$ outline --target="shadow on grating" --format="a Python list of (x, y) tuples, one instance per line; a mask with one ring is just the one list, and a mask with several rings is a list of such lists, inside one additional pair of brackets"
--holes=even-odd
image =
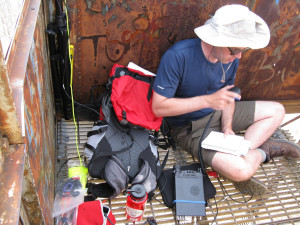
[[(243, 224), (247, 225), (258, 224), (300, 224), (300, 160), (294, 160), (280, 157), (267, 164), (262, 165), (255, 175), (256, 178), (265, 183), (268, 187), (268, 193), (262, 198), (256, 198), (238, 193), (231, 182), (222, 178), (210, 177), (217, 191), (215, 199), (211, 199), (206, 208), (206, 217), (194, 217), (190, 218), (185, 221), (181, 221), (177, 224)], [(74, 166), (78, 166), (79, 162), (75, 138), (75, 127), (72, 121), (60, 120), (57, 126), (57, 154), (58, 162), (57, 164), (58, 180), (67, 177), (67, 168)], [(157, 197), (147, 204), (143, 219), (135, 224), (143, 224), (147, 217), (154, 217), (157, 223), (163, 225), (172, 224), (176, 224), (173, 212), (163, 204), (164, 203), (158, 189), (156, 191)], [(127, 221), (125, 217), (125, 212), (126, 196), (121, 195), (117, 198), (112, 200), (106, 199), (101, 200), (110, 207), (117, 221), (117, 224), (132, 224), (132, 222)], [(179, 150), (174, 151), (170, 150), (167, 164), (165, 168), (172, 168), (176, 163), (181, 164), (193, 163), (194, 159), (187, 153), (183, 150)], [(78, 122), (78, 147), (80, 154), (83, 154), (83, 149), (87, 139), (86, 134), (93, 127), (93, 122), (85, 121)], [(277, 137), (286, 138), (285, 131), (281, 130), (276, 133)], [(159, 148), (161, 161), (165, 157), (166, 151)], [(99, 183), (104, 181), (94, 179), (89, 177), (87, 182), (92, 182)]]

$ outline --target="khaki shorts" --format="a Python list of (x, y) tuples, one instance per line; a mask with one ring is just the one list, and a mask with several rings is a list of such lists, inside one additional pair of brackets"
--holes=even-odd
[[(177, 128), (179, 127), (172, 128), (172, 136), (175, 141), (177, 145), (184, 149), (195, 157), (199, 160), (198, 154), (199, 146), (199, 142), (203, 132), (212, 114), (207, 115), (207, 116), (195, 121), (192, 121), (189, 126)], [(236, 133), (245, 130), (254, 123), (255, 101), (236, 101), (235, 111), (233, 117), (233, 131)], [(215, 114), (205, 135), (205, 137), (212, 131), (222, 131), (221, 116), (222, 115), (221, 111), (216, 111)], [(212, 150), (202, 149), (202, 156), (205, 166), (212, 166), (212, 160), (216, 152)]]

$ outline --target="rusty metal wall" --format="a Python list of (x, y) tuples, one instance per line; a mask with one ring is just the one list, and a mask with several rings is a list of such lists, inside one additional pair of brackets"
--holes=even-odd
[(9, 79), (7, 71), (7, 67), (2, 54), (2, 47), (0, 42), (0, 103), (1, 101), (0, 110), (0, 128), (2, 135), (5, 135), (8, 139), (11, 144), (18, 144), (23, 143), (23, 138), (21, 132), (20, 125), (20, 121), (18, 121), (15, 104), (12, 95), (12, 91), (10, 86)]
[(243, 99), (300, 99), (300, 78), (298, 62), (300, 61), (299, 44), (300, 21), (299, 14), (299, 0), (292, 0), (286, 1), (278, 0), (190, 0), (70, 0), (67, 3), (69, 11), (71, 27), (71, 43), (75, 45), (74, 72), (74, 90), (76, 100), (86, 104), (95, 95), (99, 95), (103, 90), (113, 63), (126, 64), (131, 61), (155, 73), (162, 55), (172, 44), (181, 40), (195, 37), (193, 28), (203, 24), (221, 5), (236, 3), (245, 5), (266, 20), (271, 30), (271, 42), (265, 49), (257, 51), (253, 50), (245, 53), (241, 61), (236, 84), (243, 89)]
[[(26, 193), (22, 200), (32, 222), (31, 224), (53, 224), (52, 214), (54, 198), (55, 182), (55, 158), (56, 154), (55, 137), (55, 131), (56, 125), (55, 114), (51, 76), (50, 70), (48, 48), (45, 30), (47, 22), (47, 5), (42, 0), (39, 10), (28, 59), (24, 82), (24, 90), (23, 94), (24, 100), (24, 109), (27, 153), (33, 179), (34, 186), (34, 190), (27, 188)], [(38, 221), (36, 213), (40, 208), (44, 221)], [(38, 201), (32, 201), (36, 199), (35, 195), (38, 195)]]
[(300, 72), (299, 68), (300, 56), (300, 19), (299, 15), (300, 9), (300, 0), (291, 0), (287, 1), (279, 0), (274, 1), (256, 0), (252, 10), (265, 19), (271, 30), (271, 39), (269, 45), (262, 50), (251, 51), (244, 55), (240, 63), (239, 73), (238, 77), (237, 84), (243, 88), (244, 97), (248, 99), (266, 99), (289, 100), (300, 99)]
[(0, 52), (0, 90), (2, 97), (0, 112), (0, 130), (4, 137), (0, 136), (0, 188), (1, 192), (0, 203), (0, 224), (54, 224), (52, 214), (54, 198), (55, 159), (56, 147), (55, 129), (56, 125), (53, 95), (48, 50), (48, 42), (46, 38), (46, 26), (49, 22), (49, 0), (30, 0), (25, 2), (8, 59), (4, 63), (4, 57)]

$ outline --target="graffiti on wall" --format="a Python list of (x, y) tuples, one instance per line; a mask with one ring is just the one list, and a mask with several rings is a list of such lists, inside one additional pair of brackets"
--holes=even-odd
[[(166, 50), (176, 42), (188, 38), (195, 38), (194, 28), (201, 25), (222, 5), (237, 3), (245, 5), (266, 20), (271, 30), (272, 39), (268, 47), (260, 51), (250, 51), (246, 53), (241, 61), (237, 77), (237, 84), (243, 88), (243, 92), (246, 99), (257, 98), (267, 99), (300, 98), (300, 94), (292, 91), (300, 87), (292, 83), (299, 80), (299, 76), (293, 77), (297, 69), (293, 61), (299, 58), (297, 40), (299, 33), (299, 19), (296, 14), (299, 7), (295, 1), (252, 1), (224, 0), (220, 1), (196, 0), (146, 0), (142, 1), (130, 0), (79, 0), (70, 2), (68, 6), (72, 9), (71, 18), (71, 39), (75, 45), (74, 72), (75, 98), (81, 102), (89, 102), (92, 96), (97, 96), (102, 92), (109, 76), (109, 71), (114, 63), (126, 65), (131, 61), (155, 73), (161, 57)], [(282, 94), (274, 93), (274, 84), (283, 90)], [(289, 85), (289, 90), (284, 91), (284, 85)], [(266, 91), (262, 90), (261, 85), (267, 86)], [(283, 85), (282, 79), (286, 81)]]
[[(43, 214), (42, 216), (45, 220), (45, 224), (49, 224), (53, 223), (52, 213), (54, 198), (54, 194), (55, 162), (56, 150), (55, 141), (55, 109), (53, 103), (53, 95), (50, 71), (50, 67), (47, 63), (48, 61), (44, 19), (41, 13), (38, 18), (33, 41), (29, 54), (24, 83), (24, 110), (26, 138), (26, 143), (28, 151), (29, 162), (38, 198), (41, 210)], [(33, 205), (30, 209), (34, 209)], [(42, 223), (42, 221), (37, 222)]]

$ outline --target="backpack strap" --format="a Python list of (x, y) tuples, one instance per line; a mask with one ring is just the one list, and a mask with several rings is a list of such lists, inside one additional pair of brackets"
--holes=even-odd
[[(170, 126), (167, 120), (167, 118), (163, 118), (162, 123), (160, 129), (163, 136), (163, 138), (159, 139), (159, 144), (157, 145), (164, 149), (166, 149), (171, 146), (173, 150), (176, 150), (176, 146), (175, 142), (172, 137), (171, 132)], [(163, 142), (164, 144), (161, 143)]]
[[(155, 133), (151, 135), (149, 135), (149, 139), (152, 140), (153, 143), (157, 146), (161, 148), (166, 150), (167, 149), (171, 146), (167, 143), (162, 144), (161, 141), (162, 140), (158, 138), (158, 132), (155, 131)], [(166, 154), (165, 157), (161, 165), (161, 169), (162, 171), (165, 166), (166, 165), (169, 153), (169, 149)], [(157, 177), (158, 179), (161, 173), (160, 171), (158, 175), (157, 173)]]
[(152, 90), (154, 82), (154, 77), (150, 76), (144, 76), (139, 74), (135, 72), (130, 71), (127, 67), (123, 67), (125, 68), (121, 68), (125, 71), (126, 75), (128, 75), (134, 78), (135, 79), (143, 81), (150, 84), (148, 91), (147, 98), (147, 99), (149, 103), (152, 96)]
[(88, 137), (99, 134), (104, 133), (107, 129), (107, 125), (106, 127), (98, 128), (100, 129), (90, 131), (87, 133), (87, 137)]
[(143, 81), (150, 84), (152, 83), (153, 77), (151, 76), (143, 75), (136, 73), (138, 72), (134, 72), (130, 71), (127, 67), (120, 67), (116, 68), (116, 70), (115, 75), (117, 76), (111, 76), (115, 78), (116, 78), (126, 75), (128, 75), (134, 78), (134, 79)]
[[(88, 139), (89, 138), (92, 136), (100, 134), (104, 134), (107, 131), (108, 127), (107, 123), (104, 121), (98, 121), (94, 122), (94, 127), (99, 127), (99, 128), (88, 132), (87, 135)], [(89, 145), (88, 140), (85, 144), (85, 148), (88, 148), (89, 149), (94, 153), (96, 149), (97, 145), (96, 146), (95, 143), (91, 143)], [(95, 142), (99, 141), (97, 140), (95, 140)], [(100, 142), (102, 139), (101, 137)], [(92, 144), (93, 144), (95, 145), (93, 146)]]
[(154, 77), (141, 75), (136, 72), (134, 72), (130, 71), (127, 67), (117, 67), (115, 70), (115, 74), (109, 78), (107, 86), (108, 91), (109, 90), (111, 90), (113, 81), (115, 79), (125, 75), (131, 76), (133, 78), (137, 80), (140, 80), (150, 84), (148, 91), (147, 98), (148, 102), (150, 101), (152, 94), (152, 90), (154, 82)]
[(89, 149), (93, 152), (95, 152), (96, 149), (91, 145), (87, 143), (85, 143), (85, 147)]
[(152, 77), (151, 82), (148, 90), (147, 99), (149, 103), (152, 96), (152, 91), (154, 83), (154, 79)]
[[(169, 150), (168, 150), (166, 155), (165, 156), (165, 157), (161, 165), (162, 170), (163, 170), (167, 162), (168, 157), (169, 153)], [(160, 174), (159, 175), (160, 177)]]

